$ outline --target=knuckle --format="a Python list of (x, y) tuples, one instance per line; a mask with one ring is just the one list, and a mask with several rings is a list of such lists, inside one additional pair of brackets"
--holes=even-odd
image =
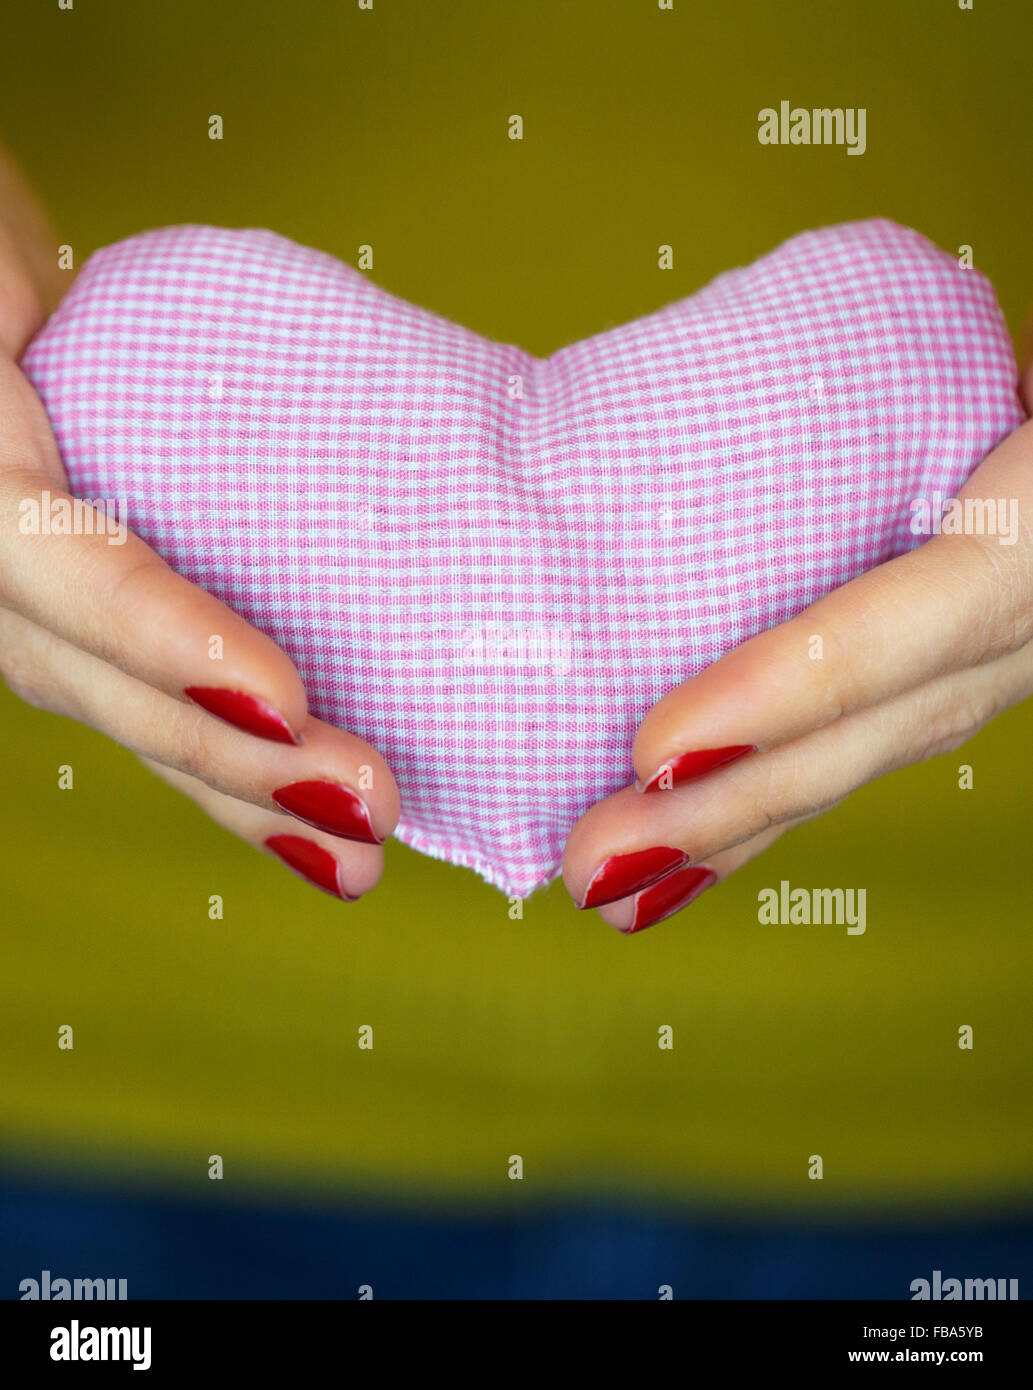
[[(762, 833), (776, 827), (785, 827), (821, 814), (838, 804), (847, 794), (835, 777), (830, 781), (820, 752), (797, 744), (792, 750), (780, 749), (758, 761), (749, 772), (753, 780), (749, 790), (750, 820), (754, 833)], [(744, 763), (741, 776), (745, 777), (748, 771)]]
[[(749, 831), (751, 835), (762, 833), (786, 819), (792, 814), (793, 786), (796, 779), (792, 770), (787, 776), (785, 770), (779, 772), (773, 764), (776, 760), (764, 760), (752, 769), (748, 794), (749, 816)], [(734, 779), (738, 781), (741, 773)]]
[[(830, 621), (820, 615), (820, 603), (814, 611), (802, 614), (796, 619), (801, 637), (798, 647), (801, 657), (792, 679), (799, 680), (800, 670), (805, 675), (807, 707), (813, 712), (813, 726), (818, 727), (833, 723), (865, 702), (866, 668), (861, 656), (869, 647), (869, 634), (876, 635), (881, 620), (871, 603), (856, 595), (848, 633), (842, 629), (838, 621)], [(808, 652), (811, 635), (820, 635), (822, 646), (820, 659), (812, 659)]]
[(852, 685), (849, 674), (850, 668), (849, 663), (835, 661), (838, 638), (832, 637), (832, 651), (827, 649), (822, 661), (812, 663), (812, 706), (815, 711), (815, 725), (836, 722), (853, 703)]
[[(1033, 560), (1025, 547), (1001, 547), (995, 539), (972, 535), (949, 538), (957, 546), (959, 558), (958, 571), (972, 575), (973, 595), (980, 618), (974, 629), (975, 659), (980, 664), (1016, 652), (1028, 644), (1033, 636)], [(961, 545), (967, 546), (968, 562), (961, 555)]]
[(922, 733), (920, 761), (958, 750), (1003, 710), (1003, 701), (991, 690), (965, 698), (931, 716), (924, 725)]
[[(148, 585), (153, 583), (164, 570), (164, 564), (155, 553), (146, 552), (126, 567), (116, 569), (109, 577), (102, 581), (99, 601), (105, 609), (113, 610), (122, 606), (131, 607), (141, 591), (146, 592)], [(98, 548), (88, 557), (99, 569), (104, 564), (108, 557)]]
[(186, 710), (175, 728), (175, 744), (161, 760), (168, 763), (184, 773), (211, 786), (216, 762), (214, 755), (212, 719), (201, 711)]

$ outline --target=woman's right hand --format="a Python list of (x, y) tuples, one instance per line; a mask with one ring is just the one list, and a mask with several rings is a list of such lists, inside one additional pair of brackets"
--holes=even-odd
[(0, 149), (0, 671), (11, 690), (29, 704), (85, 722), (137, 753), (149, 767), (199, 804), (213, 819), (256, 846), (270, 850), (309, 881), (348, 901), (374, 888), (382, 869), (382, 842), (395, 826), (399, 810), (398, 788), (383, 758), (363, 740), (309, 715), (301, 675), (281, 648), (218, 600), (178, 575), (136, 535), (91, 535), (27, 533), (33, 512), (23, 504), (70, 499), (59, 452), (40, 400), (16, 362), (60, 295), (56, 240), (13, 164)]

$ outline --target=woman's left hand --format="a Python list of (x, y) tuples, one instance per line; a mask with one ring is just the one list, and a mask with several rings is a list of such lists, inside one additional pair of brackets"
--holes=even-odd
[[(635, 932), (675, 913), (770, 845), (785, 830), (834, 806), (856, 788), (889, 771), (959, 747), (995, 715), (1033, 693), (1033, 419), (991, 453), (959, 492), (959, 499), (991, 499), (1017, 520), (1014, 537), (989, 534), (942, 534), (832, 592), (789, 621), (752, 638), (657, 702), (639, 728), (632, 753), (639, 781), (594, 806), (572, 829), (564, 857), (563, 880), (579, 906), (598, 907), (604, 920), (624, 933)], [(1024, 381), (1027, 409), (1033, 399), (1032, 370)]]

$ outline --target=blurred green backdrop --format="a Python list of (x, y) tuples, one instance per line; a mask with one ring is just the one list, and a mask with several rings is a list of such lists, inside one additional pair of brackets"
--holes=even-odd
[[(1028, 806), (1033, 707), (1007, 713), (961, 753), (888, 778), (786, 840), (677, 920), (629, 941), (575, 910), (559, 885), (526, 902), (523, 922), (472, 875), (390, 845), (383, 886), (355, 907), (334, 904), (216, 828), (120, 750), (84, 728), (23, 707), (4, 691), (1, 825), (6, 867), (0, 996), (2, 1159), (209, 1194), (207, 1155), (221, 1153), (232, 1185), (509, 1207), (595, 1191), (740, 1210), (960, 1212), (1028, 1197), (1032, 1152)], [(758, 3), (608, 0), (330, 3), (75, 0), (75, 8), (13, 0), (5, 12), (0, 124), (78, 256), (142, 228), (185, 221), (266, 226), (349, 259), (371, 242), (380, 285), (472, 327), (540, 354), (655, 308), (807, 227), (878, 214), (912, 225), (949, 249), (971, 243), (1016, 331), (1033, 296), (1033, 211), (1026, 132), (1033, 14), (1024, 0), (959, 10), (953, 0)], [(757, 925), (757, 891), (780, 881), (867, 886), (869, 931)], [(868, 109), (868, 149), (760, 147), (756, 112), (780, 101)], [(806, 1181), (810, 1154), (824, 1155), (825, 1181)], [(525, 1182), (506, 1179), (511, 1153), (524, 1155)], [(75, 1026), (75, 1051), (57, 1050), (60, 1024)], [(656, 248), (674, 245), (674, 271), (658, 271)], [(374, 1051), (356, 1048), (359, 1025), (374, 1025)], [(208, 920), (208, 896), (224, 896), (225, 921)], [(959, 764), (974, 765), (974, 790), (958, 790)], [(74, 766), (74, 791), (58, 790), (59, 765)], [(974, 1051), (957, 1049), (959, 1025), (974, 1027)], [(512, 113), (525, 120), (523, 143), (506, 138)], [(656, 1047), (661, 1024), (674, 1026), (674, 1051)], [(213, 113), (226, 122), (222, 143), (206, 138)]]

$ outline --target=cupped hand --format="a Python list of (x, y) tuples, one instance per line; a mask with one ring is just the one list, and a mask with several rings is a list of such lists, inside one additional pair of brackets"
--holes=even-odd
[[(578, 906), (598, 908), (604, 921), (628, 935), (673, 915), (769, 846), (783, 831), (834, 806), (855, 789), (889, 771), (957, 748), (996, 714), (1033, 694), (1033, 420), (1012, 434), (979, 466), (957, 497), (971, 518), (968, 532), (940, 535), (832, 592), (789, 621), (752, 638), (657, 702), (638, 729), (633, 751), (637, 782), (592, 807), (573, 828), (565, 851), (563, 879)], [(1032, 371), (1023, 382), (1027, 410), (1033, 398)]]
[(34, 706), (81, 720), (137, 753), (152, 769), (198, 803), (213, 819), (256, 846), (269, 850), (304, 878), (340, 898), (351, 901), (376, 885), (382, 869), (382, 842), (395, 826), (400, 806), (396, 784), (382, 757), (363, 740), (309, 715), (301, 675), (281, 648), (213, 597), (180, 576), (132, 532), (102, 533), (99, 519), (77, 529), (95, 534), (54, 534), (61, 508), (75, 516), (57, 446), (40, 401), (16, 362), (60, 294), (55, 241), (15, 168), (0, 149), (0, 671), (12, 691)]

